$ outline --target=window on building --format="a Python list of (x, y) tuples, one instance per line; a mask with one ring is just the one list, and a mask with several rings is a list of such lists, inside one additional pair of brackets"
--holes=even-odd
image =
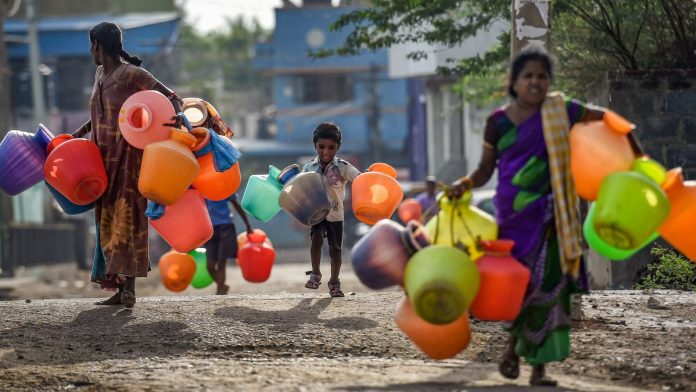
[(353, 99), (354, 95), (353, 82), (351, 76), (344, 74), (325, 74), (313, 75), (306, 74), (295, 76), (295, 100), (304, 103), (339, 102), (345, 101)]

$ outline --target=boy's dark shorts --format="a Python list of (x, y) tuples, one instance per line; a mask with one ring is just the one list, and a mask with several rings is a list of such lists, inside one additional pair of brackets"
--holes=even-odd
[(237, 258), (238, 246), (236, 229), (234, 224), (213, 225), (214, 231), (213, 235), (211, 238), (205, 245), (207, 259), (212, 261), (225, 260), (232, 258)]
[(330, 249), (338, 250), (340, 251), (342, 246), (343, 232), (343, 221), (331, 222), (325, 219), (310, 228), (310, 237), (314, 238), (316, 234), (327, 239), (328, 243)]

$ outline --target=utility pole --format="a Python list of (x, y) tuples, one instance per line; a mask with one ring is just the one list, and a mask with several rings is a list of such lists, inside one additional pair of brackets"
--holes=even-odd
[(40, 56), (40, 52), (37, 21), (37, 13), (35, 0), (26, 0), (26, 14), (28, 26), (29, 52), (32, 94), (32, 101), (34, 109), (34, 121), (37, 125), (45, 121), (45, 116), (46, 112), (44, 98), (44, 92), (43, 81), (40, 70), (41, 65)]
[(378, 77), (379, 67), (375, 64), (371, 64), (369, 71), (370, 74), (368, 80), (368, 98), (366, 104), (366, 110), (368, 114), (367, 122), (368, 130), (370, 137), (372, 157), (375, 162), (381, 162), (382, 143), (379, 123), (381, 114), (380, 102), (378, 90)]
[[(11, 126), (10, 85), (10, 78), (11, 72), (7, 60), (6, 44), (4, 32), (4, 21), (15, 1), (10, 0), (0, 0), (0, 139), (4, 138)], [(14, 268), (9, 263), (8, 253), (6, 248), (8, 233), (7, 227), (13, 220), (12, 198), (3, 192), (0, 192), (0, 276), (8, 275), (12, 273)]]
[(511, 14), (512, 18), (511, 45), (511, 57), (513, 57), (523, 49), (530, 45), (538, 45), (549, 51), (550, 47), (550, 10), (551, 0), (512, 0)]

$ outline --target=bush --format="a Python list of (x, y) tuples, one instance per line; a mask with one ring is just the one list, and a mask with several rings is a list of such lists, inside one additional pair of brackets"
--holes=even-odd
[(696, 263), (693, 263), (671, 249), (658, 246), (651, 249), (651, 255), (655, 256), (656, 260), (647, 266), (647, 273), (639, 282), (635, 284), (635, 289), (668, 289), (692, 291), (696, 291)]

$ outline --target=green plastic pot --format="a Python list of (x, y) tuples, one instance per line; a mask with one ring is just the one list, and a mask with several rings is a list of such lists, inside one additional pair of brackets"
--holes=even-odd
[(618, 172), (607, 176), (602, 184), (595, 204), (596, 208), (593, 221), (593, 227), (598, 236), (606, 243), (616, 248), (627, 250), (638, 248), (651, 237), (669, 215), (670, 207), (666, 194), (653, 180), (643, 174), (636, 172)]
[(631, 170), (642, 174), (646, 176), (652, 180), (657, 184), (662, 184), (665, 180), (667, 176), (667, 172), (664, 166), (658, 162), (646, 156), (637, 159), (632, 162)]
[(281, 209), (278, 200), (283, 185), (278, 180), (280, 170), (270, 164), (268, 175), (252, 175), (249, 179), (242, 199), (241, 206), (246, 212), (262, 222), (267, 222), (273, 218)]
[(201, 289), (206, 287), (213, 283), (213, 278), (210, 274), (207, 267), (206, 253), (204, 248), (197, 248), (188, 253), (193, 257), (196, 264), (196, 271), (191, 282), (191, 286), (198, 289)]
[(621, 261), (628, 258), (638, 251), (654, 241), (659, 237), (657, 232), (653, 233), (645, 242), (636, 248), (628, 249), (623, 249), (617, 248), (607, 243), (600, 238), (595, 231), (592, 223), (594, 219), (595, 209), (595, 204), (591, 204), (588, 214), (583, 225), (583, 234), (589, 246), (599, 254), (609, 259), (616, 261)]
[(442, 245), (432, 245), (415, 253), (408, 262), (404, 275), (404, 287), (415, 310), (422, 319), (433, 324), (447, 324), (456, 320), (467, 310), (478, 292), (480, 280), (479, 272), (475, 264), (465, 252), (453, 247)]

